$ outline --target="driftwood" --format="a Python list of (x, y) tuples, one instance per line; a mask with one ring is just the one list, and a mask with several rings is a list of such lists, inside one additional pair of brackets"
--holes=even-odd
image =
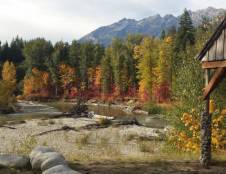
[(32, 135), (33, 136), (39, 136), (47, 134), (52, 132), (61, 131), (68, 131), (72, 130), (73, 131), (77, 131), (77, 129), (73, 127), (65, 126), (62, 127), (57, 129), (56, 129), (45, 131), (38, 134)]
[(120, 126), (121, 125), (131, 125), (144, 126), (142, 125), (138, 122), (136, 118), (133, 119), (125, 120), (114, 120), (112, 121), (112, 125)]
[(31, 136), (39, 136), (47, 134), (52, 132), (63, 131), (71, 131), (69, 130), (75, 131), (86, 130), (97, 129), (106, 128), (110, 126), (114, 126), (131, 125), (135, 125), (142, 126), (136, 119), (132, 119), (130, 120), (113, 120), (109, 123), (111, 124), (98, 124), (98, 123), (86, 125), (78, 128), (77, 129), (74, 127), (64, 126), (60, 128), (46, 131), (33, 135)]
[(17, 128), (9, 126), (3, 126), (5, 125), (1, 126), (0, 127), (4, 128), (13, 129), (13, 130)]

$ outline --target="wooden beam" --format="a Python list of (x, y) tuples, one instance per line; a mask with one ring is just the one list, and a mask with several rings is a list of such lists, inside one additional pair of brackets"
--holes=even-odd
[(204, 94), (204, 99), (206, 100), (210, 94), (215, 88), (222, 80), (225, 73), (225, 68), (221, 67), (219, 68), (217, 68), (215, 72), (207, 86), (205, 87)]
[(202, 62), (202, 68), (205, 69), (209, 69), (222, 67), (226, 67), (226, 60), (220, 60), (218, 61), (206, 61)]

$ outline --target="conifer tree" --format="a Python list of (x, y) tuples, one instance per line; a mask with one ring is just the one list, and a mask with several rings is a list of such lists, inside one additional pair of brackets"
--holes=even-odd
[(180, 18), (178, 31), (177, 38), (176, 48), (179, 50), (183, 50), (184, 51), (188, 45), (194, 45), (195, 41), (195, 30), (193, 25), (192, 20), (188, 11), (185, 9), (183, 14), (182, 14)]
[(113, 82), (112, 78), (112, 74), (111, 57), (111, 51), (113, 51), (109, 48), (107, 48), (105, 52), (105, 56), (103, 58), (101, 62), (101, 86), (102, 92), (104, 95), (105, 96), (111, 93)]

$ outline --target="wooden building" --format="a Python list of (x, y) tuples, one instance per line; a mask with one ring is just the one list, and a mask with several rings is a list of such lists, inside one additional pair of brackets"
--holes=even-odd
[(202, 115), (201, 118), (201, 154), (200, 161), (203, 166), (207, 166), (210, 164), (211, 158), (211, 115), (209, 112), (209, 105), (210, 95), (211, 93), (223, 79), (226, 75), (226, 18), (225, 18), (205, 45), (198, 56), (198, 59), (201, 61), (202, 67), (205, 71), (205, 80), (206, 82), (204, 92), (204, 98), (206, 101), (206, 105), (205, 110)]

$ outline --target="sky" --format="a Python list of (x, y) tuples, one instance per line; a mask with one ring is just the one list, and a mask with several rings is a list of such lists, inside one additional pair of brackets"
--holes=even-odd
[(194, 10), (206, 8), (210, 6), (217, 8), (226, 8), (226, 0), (0, 0), (0, 39), (2, 42), (6, 41), (11, 41), (12, 38), (18, 35), (24, 39), (29, 40), (38, 37), (43, 37), (54, 42), (61, 40), (70, 42), (74, 39), (78, 39), (99, 27), (111, 24), (123, 18), (132, 18), (138, 20), (158, 13), (161, 15), (172, 14), (176, 16), (180, 15), (183, 12), (184, 8)]

